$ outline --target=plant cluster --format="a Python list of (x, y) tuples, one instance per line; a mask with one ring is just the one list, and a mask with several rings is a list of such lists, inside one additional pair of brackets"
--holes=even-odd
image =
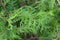
[(59, 5), (57, 0), (1, 0), (0, 3), (0, 40), (57, 40), (58, 38), (58, 34), (57, 36), (58, 32), (58, 28), (60, 27), (60, 16), (59, 18), (60, 14), (60, 5)]

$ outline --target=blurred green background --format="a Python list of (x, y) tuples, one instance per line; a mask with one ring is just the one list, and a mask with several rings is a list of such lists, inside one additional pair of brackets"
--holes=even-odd
[(60, 38), (60, 9), (59, 0), (58, 1), (56, 0), (0, 0), (0, 40), (59, 40)]

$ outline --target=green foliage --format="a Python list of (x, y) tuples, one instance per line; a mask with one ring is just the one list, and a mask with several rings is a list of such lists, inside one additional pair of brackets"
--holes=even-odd
[[(28, 36), (29, 37), (33, 35), (37, 36), (39, 40), (55, 40), (53, 39), (56, 35), (56, 29), (58, 24), (58, 27), (60, 27), (60, 16), (59, 18), (60, 14), (60, 7), (57, 2), (56, 0), (3, 0), (3, 2), (2, 2), (5, 7), (5, 9), (2, 5), (0, 8), (0, 40), (28, 40)], [(8, 15), (7, 13), (8, 11)], [(55, 39), (57, 40), (57, 38)], [(57, 23), (56, 22), (57, 20)]]

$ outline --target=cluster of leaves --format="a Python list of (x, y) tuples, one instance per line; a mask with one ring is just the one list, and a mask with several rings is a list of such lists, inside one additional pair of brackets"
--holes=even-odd
[[(29, 39), (32, 35), (36, 35), (34, 36), (38, 37), (39, 40), (54, 40), (54, 38), (56, 35), (56, 31), (57, 25), (59, 28), (60, 24), (60, 17), (59, 19), (60, 13), (60, 6), (59, 6), (57, 1), (55, 0), (3, 0), (3, 2), (2, 2), (4, 6), (5, 7), (1, 6), (0, 9), (0, 40), (29, 40)], [(8, 15), (7, 13), (8, 11)]]

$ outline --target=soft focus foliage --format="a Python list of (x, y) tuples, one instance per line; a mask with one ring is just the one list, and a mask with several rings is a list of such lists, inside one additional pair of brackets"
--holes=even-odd
[[(2, 2), (4, 6), (5, 7), (1, 6), (0, 7), (0, 40), (28, 40), (28, 36), (29, 37), (33, 35), (37, 36), (39, 40), (57, 40), (56, 33), (56, 30), (57, 26), (60, 27), (60, 6), (57, 1), (58, 0), (3, 0), (3, 2)], [(8, 11), (8, 15), (7, 13)], [(55, 36), (56, 38), (54, 38)]]

